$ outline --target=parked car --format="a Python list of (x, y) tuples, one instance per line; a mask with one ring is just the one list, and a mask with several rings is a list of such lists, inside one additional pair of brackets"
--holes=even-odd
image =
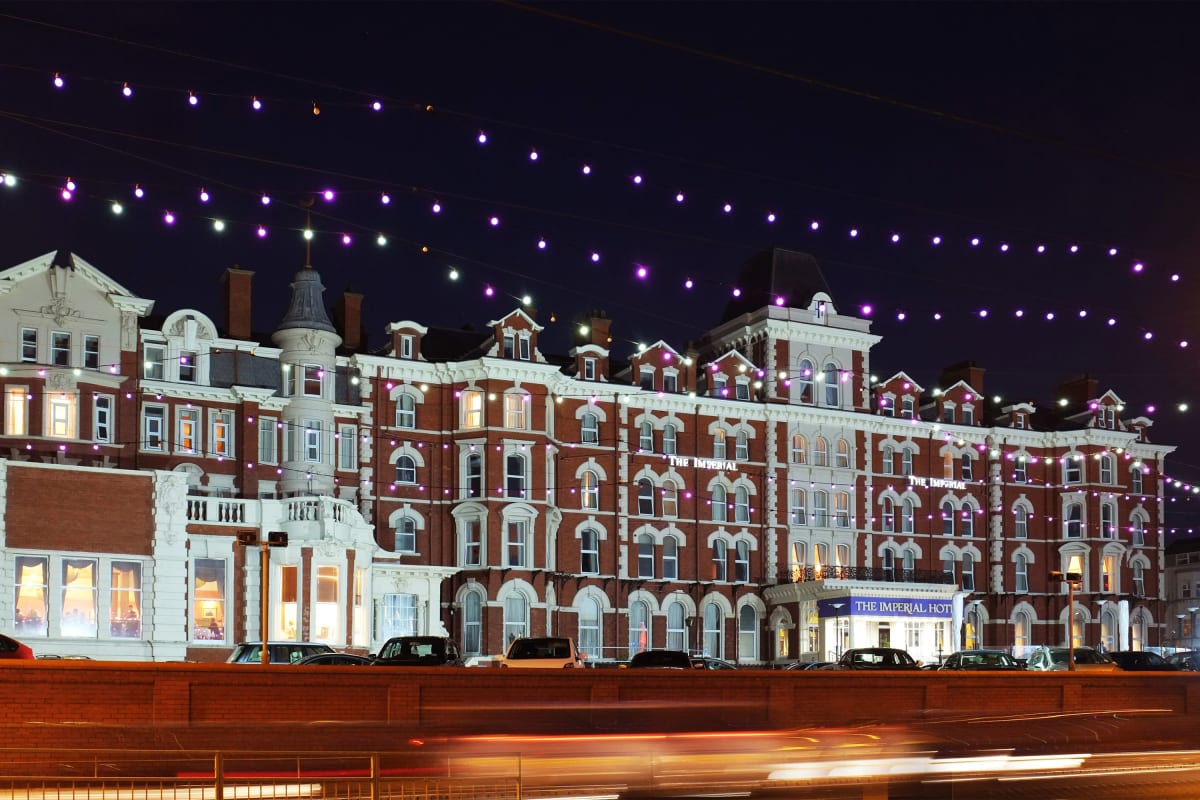
[(821, 669), (832, 664), (834, 662), (824, 661), (793, 661), (781, 668), (787, 670), (816, 670)]
[[(331, 646), (319, 643), (286, 641), (284, 642), (268, 642), (268, 656), (270, 664), (294, 664), (309, 656), (321, 653), (331, 653), (335, 652)], [(262, 653), (262, 642), (246, 642), (237, 644), (225, 663), (254, 664), (261, 663)]]
[(693, 661), (689, 654), (683, 651), (669, 650), (652, 650), (640, 651), (631, 657), (626, 666), (630, 669), (665, 669), (688, 670), (693, 669)]
[(376, 665), (387, 666), (464, 666), (464, 661), (455, 642), (448, 637), (434, 636), (399, 636), (387, 640), (376, 655), (374, 661)]
[(522, 637), (513, 640), (500, 660), (499, 667), (504, 668), (583, 668), (583, 661), (573, 639), (565, 637)]
[(837, 662), (827, 665), (822, 669), (853, 670), (916, 670), (920, 668), (915, 659), (908, 652), (896, 648), (873, 647), (869, 648), (853, 648), (844, 652)]
[(1166, 658), (1167, 662), (1180, 671), (1200, 671), (1200, 651), (1184, 651), (1171, 654)]
[(691, 661), (693, 669), (712, 670), (735, 670), (740, 668), (736, 665), (722, 659), (709, 656), (691, 656)]
[(1105, 654), (1123, 670), (1130, 671), (1178, 671), (1178, 668), (1157, 653), (1146, 651), (1113, 651)]
[(319, 665), (350, 666), (369, 666), (375, 663), (372, 658), (350, 653), (330, 652), (328, 653), (319, 653), (305, 657), (296, 663), (300, 666)]
[(34, 659), (34, 653), (31, 647), (16, 639), (6, 635), (0, 634), (0, 659), (16, 659), (25, 660)]
[(956, 652), (947, 657), (938, 670), (1018, 670), (1022, 668), (1010, 654), (1001, 650), (974, 649)]
[[(1068, 671), (1070, 660), (1068, 647), (1052, 647), (1043, 646), (1036, 648), (1027, 658), (1027, 671)], [(1121, 670), (1117, 664), (1095, 649), (1087, 647), (1075, 647), (1074, 652), (1075, 671), (1114, 672)]]

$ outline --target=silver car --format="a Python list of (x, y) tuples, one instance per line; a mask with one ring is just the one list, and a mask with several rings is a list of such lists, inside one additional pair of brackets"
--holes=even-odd
[[(1069, 671), (1070, 651), (1068, 647), (1049, 647), (1043, 646), (1037, 648), (1029, 655), (1026, 669), (1032, 671)], [(1093, 648), (1085, 647), (1075, 647), (1074, 652), (1075, 671), (1104, 672), (1116, 672), (1121, 671), (1119, 666), (1106, 656)]]

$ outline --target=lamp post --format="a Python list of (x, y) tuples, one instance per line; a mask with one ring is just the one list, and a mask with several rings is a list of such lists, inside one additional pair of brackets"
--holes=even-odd
[(1082, 560), (1080, 555), (1072, 555), (1069, 560), (1067, 571), (1052, 571), (1049, 576), (1051, 580), (1056, 580), (1067, 583), (1068, 589), (1068, 602), (1069, 606), (1068, 621), (1068, 667), (1069, 671), (1075, 671), (1074, 648), (1074, 593), (1076, 588), (1082, 586)]
[(288, 536), (287, 532), (275, 531), (269, 532), (266, 539), (260, 539), (258, 531), (249, 531), (239, 531), (237, 539), (239, 545), (246, 547), (259, 546), (261, 551), (261, 585), (260, 632), (262, 641), (261, 652), (261, 665), (269, 664), (268, 628), (269, 614), (269, 547), (286, 547), (288, 543)]
[(841, 656), (843, 640), (840, 625), (840, 609), (847, 604), (844, 602), (833, 602), (829, 604), (835, 611), (835, 660), (839, 660)]

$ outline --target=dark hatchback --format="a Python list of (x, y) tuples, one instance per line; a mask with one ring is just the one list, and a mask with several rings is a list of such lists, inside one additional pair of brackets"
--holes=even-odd
[(845, 651), (838, 661), (823, 668), (838, 670), (919, 670), (920, 666), (907, 651), (895, 648), (876, 647), (872, 648), (856, 648)]
[(380, 666), (464, 666), (464, 660), (455, 642), (447, 637), (433, 636), (401, 636), (388, 639), (375, 656), (374, 664)]
[(1123, 670), (1128, 671), (1156, 671), (1171, 672), (1178, 671), (1178, 668), (1156, 653), (1145, 651), (1110, 651), (1105, 654)]

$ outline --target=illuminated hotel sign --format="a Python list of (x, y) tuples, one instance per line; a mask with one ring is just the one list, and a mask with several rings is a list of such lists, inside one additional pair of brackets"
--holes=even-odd
[(942, 488), (958, 490), (965, 490), (967, 487), (966, 481), (940, 478), (931, 478), (912, 476), (908, 479), (911, 486), (930, 488)]
[(848, 597), (818, 600), (819, 617), (855, 616), (855, 615), (939, 618), (950, 618), (952, 614), (952, 604), (950, 600), (900, 597)]
[(738, 471), (738, 461), (719, 459), (710, 459), (695, 457), (691, 457), (669, 456), (669, 463), (671, 467), (694, 467), (704, 469), (709, 469), (731, 471)]

